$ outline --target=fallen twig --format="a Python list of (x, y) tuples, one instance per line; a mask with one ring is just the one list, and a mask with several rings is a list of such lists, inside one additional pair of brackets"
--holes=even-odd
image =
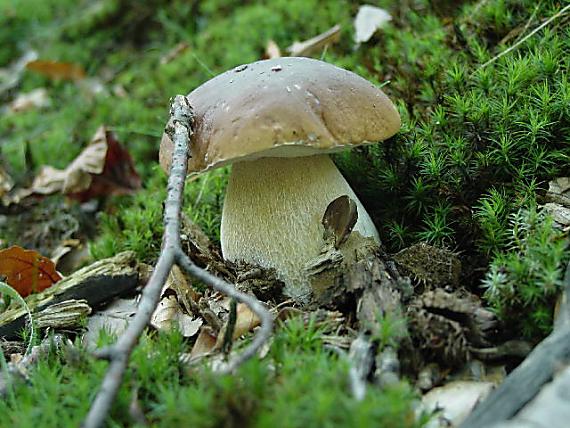
[(461, 428), (470, 428), (489, 427), (497, 423), (510, 419), (530, 401), (534, 398), (545, 384), (553, 379), (555, 373), (563, 366), (570, 356), (570, 303), (568, 298), (570, 291), (570, 263), (566, 270), (564, 281), (565, 288), (560, 310), (561, 321), (555, 323), (555, 330), (534, 349), (529, 355), (506, 379), (500, 386), (489, 395), (485, 401), (478, 405), (461, 426)]
[(558, 12), (552, 16), (528, 34), (504, 51), (495, 56), (483, 64), (479, 68), (481, 69), (492, 63), (503, 56), (512, 51), (550, 23), (566, 13), (570, 8), (570, 4), (563, 8)]
[(231, 285), (195, 265), (181, 249), (180, 240), (180, 214), (189, 153), (188, 142), (192, 134), (193, 112), (185, 96), (178, 95), (172, 100), (170, 113), (172, 126), (168, 131), (174, 142), (174, 149), (168, 183), (168, 194), (165, 204), (164, 220), (165, 228), (161, 253), (156, 266), (145, 288), (136, 314), (123, 334), (114, 345), (97, 351), (97, 356), (111, 361), (98, 393), (83, 424), (84, 428), (95, 428), (103, 425), (120, 386), (131, 354), (145, 328), (148, 324), (159, 300), (161, 291), (170, 271), (175, 263), (194, 277), (237, 300), (248, 305), (261, 319), (262, 325), (251, 344), (240, 354), (232, 359), (222, 368), (222, 372), (231, 372), (256, 353), (269, 337), (272, 329), (272, 316), (258, 300), (238, 291)]
[(352, 342), (348, 355), (348, 361), (350, 362), (349, 375), (352, 395), (357, 401), (361, 401), (365, 398), (366, 390), (366, 380), (372, 369), (374, 361), (374, 352), (372, 344), (363, 334), (359, 334), (356, 339)]

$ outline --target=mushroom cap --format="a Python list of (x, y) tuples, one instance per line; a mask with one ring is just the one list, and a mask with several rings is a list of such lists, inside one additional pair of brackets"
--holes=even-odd
[[(400, 117), (395, 107), (386, 95), (370, 82), (351, 72), (322, 61), (299, 57), (282, 57), (239, 66), (213, 78), (197, 88), (188, 95), (188, 100), (194, 111), (195, 119), (188, 166), (188, 172), (195, 173), (213, 169), (238, 160), (249, 160), (264, 157), (292, 157), (335, 152), (353, 146), (373, 143), (393, 136), (400, 129)], [(168, 172), (170, 164), (173, 147), (172, 140), (164, 133), (160, 148), (160, 164)]]

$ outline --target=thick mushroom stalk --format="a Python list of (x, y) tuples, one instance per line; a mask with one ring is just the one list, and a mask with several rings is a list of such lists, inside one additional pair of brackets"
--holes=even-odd
[(347, 195), (357, 203), (358, 219), (354, 229), (364, 236), (378, 238), (378, 233), (370, 217), (346, 181), (327, 154), (302, 157), (272, 157), (234, 163), (225, 198), (221, 228), (221, 241), (224, 258), (234, 261), (244, 261), (267, 268), (275, 268), (279, 278), (286, 284), (286, 293), (293, 297), (301, 297), (309, 292), (308, 283), (303, 272), (307, 262), (318, 256), (324, 244), (322, 218), (328, 204), (339, 196)]

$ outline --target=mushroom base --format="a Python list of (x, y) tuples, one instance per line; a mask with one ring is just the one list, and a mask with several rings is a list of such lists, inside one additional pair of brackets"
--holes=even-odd
[(288, 295), (301, 300), (311, 292), (308, 282), (303, 273), (306, 263), (318, 256), (324, 244), (322, 218), (329, 203), (340, 196), (347, 195), (357, 203), (358, 219), (354, 229), (364, 236), (373, 237), (379, 242), (378, 233), (370, 217), (346, 181), (327, 154), (305, 157), (283, 158), (265, 158), (234, 163), (226, 192), (221, 225), (221, 238), (223, 257), (230, 261), (243, 261), (266, 268), (273, 268), (286, 286), (285, 290)]

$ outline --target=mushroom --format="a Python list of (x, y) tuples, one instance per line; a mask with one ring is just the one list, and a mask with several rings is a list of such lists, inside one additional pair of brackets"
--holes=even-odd
[[(309, 292), (303, 269), (307, 263), (318, 255), (324, 243), (322, 217), (329, 203), (340, 196), (347, 195), (357, 203), (358, 218), (354, 230), (379, 242), (378, 233), (370, 217), (354, 192), (331, 160), (329, 154), (359, 145), (376, 143), (394, 135), (400, 128), (399, 114), (387, 96), (374, 85), (356, 74), (321, 61), (297, 57), (283, 57), (239, 66), (208, 81), (190, 93), (187, 98), (194, 109), (195, 119), (194, 133), (190, 146), (189, 173), (199, 173), (233, 163), (226, 192), (221, 223), (221, 245), (224, 258), (231, 261), (243, 261), (266, 268), (273, 268), (286, 286), (285, 291), (295, 298)], [(160, 164), (168, 172), (174, 143), (164, 133), (160, 149)]]

